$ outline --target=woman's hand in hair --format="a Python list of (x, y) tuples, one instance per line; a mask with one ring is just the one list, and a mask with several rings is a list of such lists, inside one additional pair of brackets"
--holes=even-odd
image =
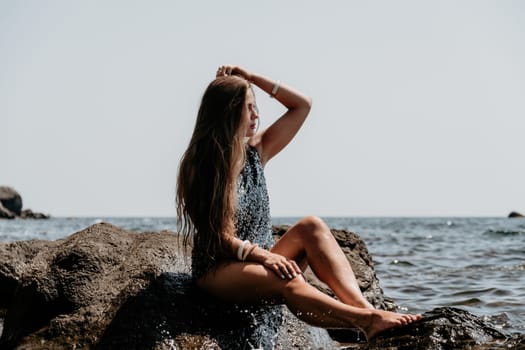
[(224, 65), (219, 67), (216, 73), (216, 77), (234, 75), (240, 76), (249, 81), (253, 80), (252, 79), (252, 73), (241, 67), (236, 65)]

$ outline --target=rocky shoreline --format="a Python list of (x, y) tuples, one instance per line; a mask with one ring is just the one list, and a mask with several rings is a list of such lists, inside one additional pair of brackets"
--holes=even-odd
[[(298, 348), (335, 349), (343, 348), (352, 349), (525, 349), (525, 334), (506, 334), (481, 318), (456, 308), (438, 308), (425, 313), (423, 321), (401, 328), (387, 331), (368, 343), (356, 341), (363, 335), (355, 331), (329, 331), (312, 327), (300, 321), (283, 307), (282, 324), (276, 328), (269, 327), (254, 314), (249, 307), (225, 304), (195, 289), (189, 274), (188, 254), (183, 251), (177, 235), (169, 231), (136, 234), (106, 223), (99, 223), (57, 241), (22, 241), (10, 243), (0, 243), (0, 318), (5, 318), (0, 343), (1, 349), (112, 349), (116, 348), (137, 349), (246, 349), (257, 347), (283, 349)], [(394, 309), (396, 304), (384, 297), (375, 273), (373, 261), (364, 243), (357, 234), (347, 231), (331, 230), (351, 263), (364, 294), (377, 308)], [(315, 278), (311, 272), (307, 272), (308, 281), (330, 295), (330, 289)], [(275, 227), (274, 232), (277, 237), (286, 231), (287, 227)]]

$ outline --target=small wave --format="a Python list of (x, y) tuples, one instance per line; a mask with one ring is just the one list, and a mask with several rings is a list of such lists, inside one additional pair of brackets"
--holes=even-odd
[[(490, 272), (492, 273), (503, 272), (507, 273), (515, 271), (525, 271), (525, 264), (496, 265), (488, 265), (474, 264), (463, 267), (444, 269), (436, 272), (436, 276), (440, 278), (450, 278), (455, 277), (460, 278), (471, 278), (473, 273), (486, 273)], [(475, 274), (473, 278), (478, 278)]]
[(471, 306), (478, 305), (482, 303), (482, 300), (478, 298), (467, 298), (469, 299), (459, 300), (449, 304), (449, 306)]
[(395, 260), (392, 260), (390, 264), (392, 265), (405, 266), (415, 266), (415, 265), (408, 261), (406, 261), (394, 259)]
[(486, 231), (485, 230), (484, 235), (497, 236), (514, 236), (518, 235), (525, 234), (525, 231), (519, 230), (514, 230), (496, 229), (490, 229)]
[(468, 290), (462, 291), (451, 294), (453, 296), (460, 296), (475, 295), (482, 294), (491, 293), (496, 291), (496, 288), (484, 288), (486, 289), (482, 289)]

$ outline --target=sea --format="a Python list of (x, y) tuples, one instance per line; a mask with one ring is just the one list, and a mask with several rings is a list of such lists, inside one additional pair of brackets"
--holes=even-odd
[[(448, 306), (460, 308), (487, 319), (498, 328), (509, 333), (525, 333), (525, 218), (450, 217), (412, 218), (390, 217), (325, 217), (325, 222), (332, 228), (344, 229), (358, 233), (365, 242), (373, 258), (377, 275), (385, 295), (394, 300), (401, 309), (408, 312), (423, 313), (437, 307)], [(0, 242), (8, 242), (33, 239), (54, 240), (62, 238), (96, 223), (104, 221), (132, 231), (145, 232), (176, 229), (176, 219), (147, 217), (120, 218), (102, 217), (91, 218), (83, 217), (58, 217), (45, 220), (0, 220)], [(272, 218), (275, 225), (292, 224), (299, 218), (287, 217)]]

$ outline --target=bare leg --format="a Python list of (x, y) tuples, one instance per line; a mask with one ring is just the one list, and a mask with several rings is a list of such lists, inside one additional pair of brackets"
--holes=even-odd
[(310, 285), (300, 276), (290, 280), (279, 279), (275, 274), (260, 264), (252, 263), (232, 262), (218, 267), (196, 282), (200, 287), (222, 299), (238, 303), (258, 302), (262, 300), (272, 300), (280, 303), (284, 302), (295, 315), (304, 321), (315, 326), (327, 328), (350, 328), (357, 327), (363, 330), (369, 339), (385, 329), (407, 324), (419, 319), (419, 315), (406, 315), (378, 310), (372, 310), (348, 305), (332, 298)]
[(308, 264), (319, 279), (329, 286), (343, 303), (353, 306), (372, 309), (375, 308), (363, 297), (352, 269), (346, 257), (331, 233), (329, 228), (321, 219), (311, 216), (302, 219), (288, 230), (272, 249), (272, 252), (285, 256), (298, 262), (299, 266), (303, 267), (301, 261), (305, 258)]

